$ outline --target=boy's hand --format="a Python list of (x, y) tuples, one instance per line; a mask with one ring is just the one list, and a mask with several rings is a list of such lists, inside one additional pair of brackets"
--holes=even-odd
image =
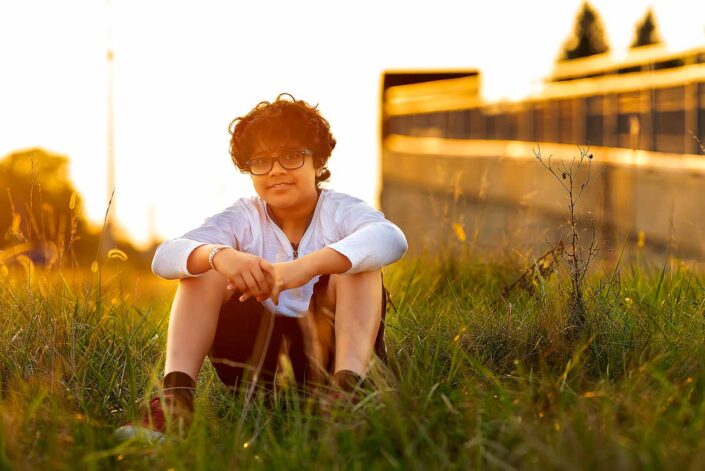
[(240, 291), (241, 295), (239, 299), (241, 302), (251, 297), (255, 297), (260, 302), (270, 297), (275, 283), (275, 273), (271, 263), (257, 256), (232, 249), (224, 249), (214, 257), (213, 263), (217, 271), (223, 275), (228, 281), (227, 289)]
[(271, 293), (271, 297), (274, 303), (278, 305), (278, 296), (281, 291), (302, 286), (309, 282), (314, 275), (310, 269), (310, 265), (300, 259), (273, 264), (274, 278), (275, 282)]

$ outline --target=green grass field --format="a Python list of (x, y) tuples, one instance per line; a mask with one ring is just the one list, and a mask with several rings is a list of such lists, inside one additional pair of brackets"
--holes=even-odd
[(705, 274), (675, 259), (655, 264), (633, 257), (595, 270), (587, 282), (587, 321), (578, 333), (568, 325), (565, 268), (545, 282), (539, 278), (534, 295), (517, 288), (503, 301), (499, 293), (525, 268), (522, 261), (454, 257), (435, 260), (408, 257), (385, 270), (385, 280), (397, 309), (389, 308), (387, 335), (389, 365), (376, 365), (370, 374), (376, 386), (358, 406), (340, 405), (329, 415), (321, 415), (313, 402), (288, 389), (278, 392), (274, 405), (266, 405), (261, 395), (256, 396), (241, 423), (245, 394), (232, 395), (219, 382), (207, 361), (199, 380), (196, 420), (187, 435), (158, 446), (116, 441), (111, 434), (116, 427), (135, 414), (143, 400), (151, 395), (161, 373), (169, 307), (176, 284), (157, 280), (151, 273), (133, 272), (119, 260), (110, 260), (97, 272), (80, 274), (0, 267), (0, 468), (5, 469), (326, 469), (435, 469), (440, 468), (521, 469), (699, 469), (705, 462), (705, 374)]

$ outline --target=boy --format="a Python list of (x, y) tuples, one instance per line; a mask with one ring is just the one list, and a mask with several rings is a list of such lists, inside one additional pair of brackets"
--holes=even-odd
[(383, 324), (386, 307), (380, 268), (397, 260), (408, 250), (404, 234), (381, 213), (354, 197), (319, 188), (320, 183), (331, 177), (326, 165), (336, 143), (328, 124), (315, 107), (284, 93), (273, 102), (261, 102), (248, 114), (231, 122), (230, 154), (237, 169), (250, 174), (257, 196), (242, 199), (181, 237), (164, 242), (157, 249), (151, 266), (155, 274), (167, 279), (180, 279), (171, 311), (168, 332), (165, 372), (162, 386), (163, 402), (155, 395), (140, 423), (121, 427), (122, 436), (130, 436), (141, 427), (164, 433), (166, 415), (188, 425), (192, 413), (195, 384), (204, 358), (208, 355), (222, 383), (234, 388), (243, 380), (271, 385), (281, 352), (288, 354), (297, 384), (319, 383), (327, 376), (333, 386), (348, 392), (364, 379), (373, 351), (384, 358)]

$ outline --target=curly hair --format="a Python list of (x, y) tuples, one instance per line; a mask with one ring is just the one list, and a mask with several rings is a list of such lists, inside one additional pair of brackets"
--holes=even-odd
[[(316, 177), (316, 185), (329, 179), (331, 174), (326, 165), (336, 144), (336, 139), (331, 135), (329, 122), (321, 115), (316, 106), (311, 106), (302, 100), (296, 100), (290, 93), (280, 93), (274, 102), (262, 101), (245, 116), (236, 118), (230, 123), (228, 130), (231, 135), (230, 146), (230, 155), (235, 166), (243, 173), (248, 173), (247, 161), (255, 148), (269, 149), (277, 142), (294, 142), (312, 148), (315, 167), (323, 169), (321, 175)], [(281, 98), (287, 95), (291, 100)]]

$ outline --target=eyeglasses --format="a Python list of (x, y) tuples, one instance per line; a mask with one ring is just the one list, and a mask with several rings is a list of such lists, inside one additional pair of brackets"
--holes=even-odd
[(277, 157), (267, 158), (257, 158), (245, 161), (249, 169), (250, 173), (257, 176), (266, 175), (272, 170), (275, 159), (284, 169), (291, 170), (298, 169), (304, 165), (306, 156), (313, 156), (313, 152), (307, 149), (292, 151)]

